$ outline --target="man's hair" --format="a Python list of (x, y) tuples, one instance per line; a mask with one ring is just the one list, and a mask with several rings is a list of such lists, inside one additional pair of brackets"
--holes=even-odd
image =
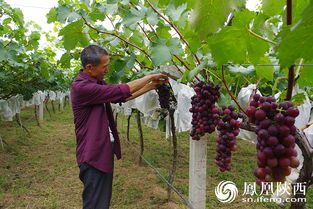
[(85, 68), (87, 64), (91, 64), (95, 66), (96, 65), (100, 64), (101, 58), (103, 56), (108, 54), (107, 50), (99, 46), (95, 45), (90, 45), (82, 50), (80, 57), (83, 68)]

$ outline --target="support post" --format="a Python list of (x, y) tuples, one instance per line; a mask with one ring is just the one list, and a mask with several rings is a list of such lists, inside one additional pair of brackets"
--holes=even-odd
[(207, 139), (203, 138), (202, 137), (199, 141), (193, 140), (190, 136), (190, 145), (189, 168), (189, 200), (194, 209), (205, 209), (206, 207), (206, 176), (207, 156)]
[(43, 120), (43, 115), (44, 103), (42, 102), (39, 106), (39, 121), (42, 122)]

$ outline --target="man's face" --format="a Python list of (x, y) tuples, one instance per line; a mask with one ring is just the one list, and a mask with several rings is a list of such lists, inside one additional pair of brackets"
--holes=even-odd
[(103, 80), (104, 77), (107, 72), (108, 74), (108, 67), (110, 60), (109, 61), (109, 56), (105, 55), (103, 56), (102, 56), (99, 64), (95, 66), (91, 65), (92, 64), (87, 64), (86, 69), (87, 67), (87, 72), (93, 77), (98, 79), (99, 80)]

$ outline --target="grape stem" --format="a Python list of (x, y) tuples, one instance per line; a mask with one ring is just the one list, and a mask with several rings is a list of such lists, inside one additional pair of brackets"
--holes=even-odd
[(252, 35), (260, 39), (273, 44), (276, 45), (277, 45), (277, 42), (267, 39), (264, 37), (263, 37), (249, 29), (248, 28), (248, 32)]
[(259, 79), (257, 83), (256, 82), (256, 86), (255, 89), (253, 89), (248, 101), (248, 106), (252, 100), (254, 95), (256, 94), (258, 86), (260, 83), (260, 81), (263, 79)]
[(176, 32), (179, 36), (189, 49), (193, 55), (196, 60), (197, 60), (198, 64), (202, 64), (201, 63), (198, 57), (195, 53), (193, 53), (188, 42), (187, 41), (181, 33), (173, 23), (169, 20), (154, 7), (149, 0), (145, 0), (149, 5), (155, 13), (156, 13), (170, 25)]
[(227, 91), (228, 92), (232, 99), (237, 105), (241, 111), (242, 112), (246, 115), (248, 114), (246, 112), (243, 108), (238, 102), (230, 90), (225, 79), (224, 65), (222, 65), (222, 81)]

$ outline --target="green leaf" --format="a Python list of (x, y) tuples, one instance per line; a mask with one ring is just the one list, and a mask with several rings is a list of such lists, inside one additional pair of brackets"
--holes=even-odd
[(250, 11), (246, 9), (243, 9), (243, 10), (239, 12), (235, 12), (234, 17), (232, 21), (232, 26), (237, 27), (244, 27), (248, 28), (250, 23), (252, 22), (253, 18), (255, 18), (256, 14), (255, 12)]
[(139, 10), (139, 11), (133, 8), (131, 8), (131, 9), (128, 14), (127, 14), (123, 20), (123, 24), (126, 26), (130, 27), (132, 26), (144, 18), (145, 14), (145, 11), (143, 10)]
[[(270, 81), (272, 81), (273, 80), (274, 68), (273, 66), (256, 66), (255, 68), (257, 76), (260, 78), (264, 78)], [(260, 59), (260, 63), (265, 64), (272, 64), (269, 58), (267, 57), (263, 57)]]
[(232, 105), (236, 107), (237, 107), (236, 103), (232, 100), (231, 96), (227, 93), (228, 94), (221, 94), (220, 99), (218, 101), (218, 106), (227, 106)]
[(75, 48), (79, 42), (82, 47), (89, 45), (89, 40), (87, 34), (83, 33), (82, 31), (84, 23), (84, 21), (82, 20), (78, 20), (78, 21), (71, 23), (66, 26), (59, 32), (59, 36), (63, 36), (63, 40), (65, 49), (69, 51), (70, 50)]
[(120, 42), (120, 41), (117, 37), (115, 38), (111, 41), (110, 40), (110, 45), (116, 47)]
[(136, 56), (134, 55), (130, 55), (132, 56), (128, 56), (121, 59), (114, 60), (110, 65), (111, 66), (110, 68), (115, 70), (109, 70), (109, 73), (107, 74), (107, 78), (110, 84), (111, 83), (117, 83), (121, 80), (123, 80), (123, 76), (124, 77), (128, 75), (127, 71), (131, 71), (134, 65)]
[(59, 62), (61, 65), (61, 67), (66, 68), (70, 68), (71, 66), (71, 62), (72, 56), (70, 55), (71, 54), (67, 52), (63, 54), (59, 61)]
[(108, 14), (113, 15), (117, 12), (118, 8), (118, 4), (105, 4), (106, 12), (107, 10)]
[(280, 14), (283, 12), (284, 7), (286, 4), (286, 0), (262, 0), (262, 9), (263, 13), (269, 17)]
[(159, 20), (159, 17), (150, 7), (147, 11), (146, 16), (147, 14), (147, 22), (151, 25), (153, 26), (157, 24)]
[(171, 60), (171, 53), (170, 49), (166, 44), (166, 40), (162, 39), (157, 39), (156, 43), (153, 44), (151, 51), (151, 57), (154, 65), (158, 66), (159, 65), (166, 63), (166, 62)]
[(207, 63), (208, 62), (204, 62), (204, 61), (194, 69), (190, 71), (187, 75), (187, 81), (189, 82), (193, 80), (195, 76), (199, 74), (201, 70), (202, 71), (203, 70)]
[(173, 21), (178, 21), (183, 13), (186, 9), (187, 8), (187, 4), (186, 3), (181, 5), (176, 8), (173, 4), (170, 4), (167, 8), (167, 15), (172, 18)]
[(303, 104), (304, 104), (304, 102), (306, 99), (306, 97), (304, 93), (299, 93), (297, 94), (293, 96), (292, 95), (291, 102), (296, 106)]
[(77, 18), (80, 18), (80, 15), (76, 13), (71, 11), (71, 9), (66, 6), (61, 6), (57, 8), (57, 18), (61, 23), (65, 23), (68, 19), (69, 22), (79, 19)]
[(24, 25), (24, 16), (22, 10), (18, 8), (14, 8), (13, 10), (12, 8), (13, 14), (14, 21), (15, 21), (20, 25), (22, 25), (20, 26)]
[(195, 3), (194, 11), (192, 14), (192, 25), (198, 34), (201, 40), (205, 38), (208, 35), (214, 33), (223, 26), (231, 12), (245, 5), (245, 0), (209, 0), (211, 1), (205, 0), (196, 0)]
[(288, 67), (294, 63), (298, 58), (303, 58), (306, 60), (312, 60), (313, 43), (311, 34), (313, 34), (313, 0), (308, 7), (304, 11), (302, 15), (302, 21), (298, 23), (292, 27), (285, 27), (279, 35), (279, 39), (282, 40), (277, 48), (278, 56), (280, 62), (283, 67)]
[[(241, 12), (236, 12), (233, 20), (235, 25), (226, 27), (221, 31), (215, 35), (208, 38), (208, 42), (211, 49), (214, 60), (218, 65), (221, 65), (231, 61), (236, 64), (249, 63), (257, 64), (269, 49), (269, 44), (266, 42), (250, 34), (247, 29), (249, 26), (250, 21), (252, 17), (248, 11), (244, 10)], [(247, 20), (243, 19), (247, 18)]]
[(10, 55), (8, 51), (4, 48), (0, 47), (0, 62), (5, 61), (10, 57)]
[(177, 55), (181, 55), (183, 52), (182, 46), (179, 38), (173, 38), (169, 40), (168, 43), (168, 44), (171, 54)]
[(8, 24), (11, 23), (12, 19), (11, 18), (8, 18), (4, 19), (2, 23), (4, 24)]
[[(297, 80), (297, 84), (298, 83), (300, 87), (311, 86), (313, 86), (313, 67), (308, 66), (304, 66), (301, 70), (299, 79)], [(310, 63), (312, 63), (311, 61)]]
[(50, 9), (50, 10), (46, 15), (47, 19), (47, 23), (51, 23), (57, 21), (57, 8), (54, 7)]
[(160, 27), (157, 27), (156, 32), (160, 38), (165, 39), (170, 39), (172, 36), (169, 31), (170, 31), (170, 28), (168, 27), (161, 26), (157, 25)]
[(296, 23), (301, 19), (301, 16), (304, 10), (309, 4), (311, 0), (293, 0), (293, 22)]

